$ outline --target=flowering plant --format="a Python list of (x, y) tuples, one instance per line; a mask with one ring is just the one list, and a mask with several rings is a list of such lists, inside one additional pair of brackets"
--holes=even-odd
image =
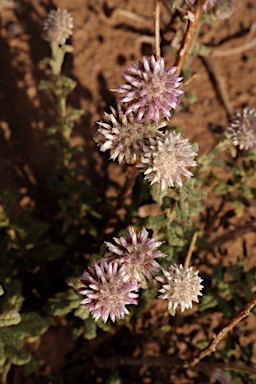
[[(252, 96), (255, 87), (250, 85), (247, 98), (240, 89), (230, 101), (224, 80), (214, 65), (214, 56), (232, 55), (254, 46), (253, 39), (244, 46), (226, 50), (215, 49), (218, 24), (222, 32), (234, 27), (238, 9), (253, 9), (253, 5), (229, 0), (161, 0), (155, 2), (155, 31), (141, 26), (149, 20), (130, 11), (141, 4), (134, 2), (125, 9), (99, 1), (86, 4), (78, 12), (75, 2), (70, 10), (52, 9), (41, 24), (42, 40), (49, 55), (40, 62), (39, 92), (29, 83), (17, 81), (21, 105), (25, 107), (29, 95), (35, 95), (31, 102), (38, 114), (34, 121), (26, 120), (43, 135), (45, 126), (49, 126), (40, 159), (41, 141), (31, 154), (16, 155), (18, 136), (26, 129), (22, 113), (22, 129), (17, 130), (18, 119), (14, 112), (9, 121), (0, 121), (0, 127), (12, 153), (15, 171), (20, 179), (25, 174), (29, 180), (16, 191), (0, 191), (0, 378), (1, 382), (40, 382), (44, 380), (69, 383), (82, 382), (104, 382), (111, 384), (125, 382), (193, 383), (197, 382), (248, 383), (256, 372), (252, 364), (255, 359), (254, 337), (251, 322), (256, 302), (254, 248), (256, 186), (255, 181), (256, 114)], [(129, 47), (130, 54), (114, 58), (123, 69), (122, 82), (116, 79), (107, 62), (116, 52), (98, 50), (89, 62), (87, 54), (91, 43), (106, 44), (109, 25), (114, 35), (132, 33), (133, 47)], [(19, 4), (10, 0), (0, 2), (1, 17), (13, 13), (13, 17), (29, 18), (27, 32), (40, 12), (30, 12), (33, 6), (25, 3), (26, 16)], [(35, 48), (33, 37), (25, 40), (23, 35), (5, 39), (6, 30), (1, 31), (13, 61), (18, 57), (16, 72), (21, 70), (23, 57), (17, 56), (16, 47), (27, 44), (31, 53)], [(45, 183), (39, 170), (41, 162), (48, 162)], [(215, 98), (204, 88), (211, 79), (214, 83)], [(97, 76), (101, 100), (96, 102), (97, 87), (90, 83)], [(221, 100), (218, 111), (214, 111), (207, 129), (208, 113)], [(75, 71), (84, 58), (87, 66), (80, 75)], [(123, 29), (121, 18), (127, 18), (133, 25)], [(201, 109), (201, 121), (194, 117), (196, 108)], [(242, 68), (247, 68), (249, 58), (244, 54)], [(209, 31), (213, 42), (204, 46)], [(84, 44), (79, 51), (77, 44), (79, 35)], [(232, 39), (221, 36), (223, 44)], [(247, 316), (244, 328), (239, 324)], [(134, 40), (134, 31), (141, 36)], [(242, 37), (245, 31), (233, 35)], [(201, 101), (196, 101), (196, 89)], [(82, 18), (86, 8), (87, 18)]]

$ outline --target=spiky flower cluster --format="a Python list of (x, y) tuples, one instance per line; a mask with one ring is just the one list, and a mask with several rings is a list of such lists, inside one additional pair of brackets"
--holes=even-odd
[(193, 174), (187, 170), (187, 167), (195, 166), (198, 164), (190, 158), (196, 156), (196, 153), (191, 150), (191, 145), (189, 144), (187, 139), (183, 139), (180, 134), (176, 134), (175, 132), (170, 132), (166, 131), (163, 135), (154, 139), (150, 139), (150, 145), (143, 147), (144, 152), (141, 158), (141, 163), (137, 166), (141, 168), (145, 175), (145, 179), (149, 180), (150, 184), (156, 183), (156, 182), (160, 183), (161, 189), (164, 190), (168, 187), (173, 187), (175, 183), (182, 187), (181, 174), (187, 177), (191, 177)]
[(153, 55), (150, 57), (143, 57), (142, 61), (138, 61), (138, 65), (133, 62), (123, 74), (123, 76), (127, 82), (125, 85), (120, 85), (116, 92), (122, 95), (120, 102), (126, 104), (127, 108), (126, 113), (135, 112), (137, 113), (137, 120), (141, 122), (144, 118), (147, 123), (153, 121), (160, 123), (161, 113), (166, 119), (170, 119), (172, 115), (170, 110), (178, 108), (179, 102), (178, 97), (185, 93), (181, 90), (177, 89), (182, 83), (181, 82), (182, 78), (176, 74), (176, 67), (171, 68), (165, 67), (164, 59), (161, 56), (156, 59)]
[(227, 129), (227, 136), (233, 140), (233, 144), (241, 149), (247, 150), (256, 146), (256, 111), (252, 108), (244, 108), (242, 113), (237, 113), (233, 116)]
[(174, 132), (164, 134), (161, 130), (167, 123), (161, 122), (162, 118), (169, 119), (172, 115), (172, 109), (178, 108), (179, 102), (178, 97), (184, 94), (182, 90), (177, 89), (181, 84), (182, 78), (177, 75), (175, 67), (171, 68), (165, 67), (163, 57), (144, 57), (138, 64), (132, 63), (123, 76), (128, 83), (119, 86), (116, 92), (122, 95), (117, 109), (111, 108), (111, 114), (105, 113), (102, 120), (98, 122), (99, 127), (94, 138), (102, 151), (110, 150), (112, 160), (118, 159), (119, 163), (124, 159), (128, 164), (137, 162), (139, 167), (151, 184), (160, 183), (163, 191), (166, 187), (174, 187), (175, 183), (182, 185), (181, 176), (191, 177), (192, 173), (185, 168), (197, 165), (195, 161), (189, 159), (197, 154), (191, 150), (191, 145), (178, 134)]
[(168, 310), (174, 314), (179, 305), (182, 313), (185, 309), (192, 308), (192, 301), (198, 302), (198, 296), (202, 296), (201, 289), (204, 287), (201, 285), (202, 279), (198, 275), (198, 271), (193, 271), (192, 267), (188, 268), (185, 268), (181, 265), (171, 265), (168, 270), (163, 270), (164, 276), (157, 276), (156, 279), (162, 284), (159, 290), (160, 294), (159, 298), (168, 300)]
[(125, 237), (113, 238), (116, 244), (112, 244), (108, 242), (105, 242), (110, 252), (105, 255), (112, 258), (118, 258), (121, 264), (125, 265), (127, 271), (131, 276), (131, 280), (137, 282), (140, 286), (144, 288), (147, 286), (147, 282), (151, 282), (156, 271), (159, 271), (160, 265), (153, 259), (158, 258), (165, 257), (166, 255), (160, 251), (155, 250), (162, 244), (162, 242), (158, 242), (156, 238), (149, 239), (147, 230), (144, 227), (141, 232), (137, 234), (134, 229), (135, 228), (130, 227)]
[(50, 42), (56, 42), (60, 44), (65, 44), (66, 40), (72, 35), (72, 30), (74, 26), (73, 19), (67, 10), (62, 10), (58, 9), (56, 10), (52, 10), (48, 13), (47, 17), (44, 21), (43, 26), (43, 30), (45, 31), (45, 35), (46, 39)]
[(93, 317), (96, 321), (101, 317), (104, 322), (106, 322), (109, 316), (113, 322), (117, 319), (123, 319), (126, 314), (130, 314), (126, 307), (127, 304), (138, 304), (137, 300), (138, 294), (133, 292), (138, 290), (139, 286), (135, 282), (131, 282), (130, 276), (127, 272), (125, 265), (121, 265), (118, 260), (114, 260), (102, 259), (99, 264), (93, 263), (83, 274), (83, 278), (80, 282), (85, 286), (79, 289), (79, 293), (86, 296), (84, 300), (80, 303), (91, 312)]
[(105, 113), (104, 114), (102, 121), (98, 122), (100, 127), (97, 131), (94, 138), (96, 143), (100, 146), (101, 151), (105, 151), (109, 149), (111, 154), (110, 158), (114, 160), (117, 158), (119, 163), (124, 159), (128, 163), (134, 163), (138, 157), (142, 154), (142, 148), (145, 142), (149, 139), (162, 134), (158, 129), (159, 128), (155, 123), (145, 124), (137, 121), (132, 113), (126, 114), (121, 105), (118, 103), (117, 110), (111, 107), (111, 114)]
[[(174, 265), (167, 270), (163, 270), (161, 266), (154, 260), (157, 258), (162, 258), (167, 256), (157, 249), (162, 243), (155, 238), (149, 239), (147, 230), (144, 227), (141, 232), (136, 233), (134, 228), (129, 228), (125, 236), (126, 237), (114, 238), (115, 245), (106, 241), (106, 245), (109, 250), (101, 261), (97, 263), (94, 262), (83, 274), (81, 282), (84, 286), (77, 291), (86, 297), (80, 303), (91, 312), (94, 319), (97, 320), (101, 317), (105, 323), (110, 318), (113, 322), (116, 319), (123, 319), (129, 312), (126, 306), (130, 304), (137, 305), (138, 293), (135, 292), (142, 288), (146, 288), (155, 278), (161, 283), (160, 294), (159, 298), (166, 299), (169, 301), (168, 306), (169, 310), (175, 310), (179, 304), (183, 313), (185, 308), (192, 308), (192, 301), (198, 302), (198, 298), (201, 294), (202, 285), (200, 284), (202, 280), (198, 275), (198, 271), (195, 272), (190, 268), (183, 269), (182, 265), (178, 266)], [(161, 270), (164, 276), (160, 275)]]

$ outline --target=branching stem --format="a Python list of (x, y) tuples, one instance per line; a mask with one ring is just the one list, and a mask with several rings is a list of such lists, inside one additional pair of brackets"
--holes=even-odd
[(256, 292), (247, 304), (244, 305), (244, 307), (225, 325), (217, 335), (214, 335), (212, 340), (210, 343), (204, 350), (200, 351), (198, 355), (193, 358), (191, 362), (186, 364), (185, 366), (186, 368), (195, 366), (196, 365), (205, 357), (216, 350), (218, 344), (239, 322), (249, 315), (250, 312), (256, 304)]
[(190, 53), (190, 49), (196, 33), (203, 10), (206, 0), (197, 0), (194, 7), (195, 12), (189, 12), (188, 15), (188, 21), (186, 31), (181, 45), (178, 54), (175, 64), (176, 68), (177, 67), (176, 71), (179, 75), (180, 74), (183, 68), (187, 58), (188, 57)]

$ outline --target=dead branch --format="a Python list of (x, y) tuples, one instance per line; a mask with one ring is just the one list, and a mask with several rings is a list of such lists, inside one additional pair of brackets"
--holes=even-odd
[(194, 7), (195, 12), (188, 12), (188, 21), (186, 31), (184, 35), (182, 43), (180, 48), (178, 54), (175, 64), (177, 68), (177, 70), (176, 70), (178, 74), (181, 72), (186, 60), (190, 53), (190, 49), (199, 24), (200, 18), (202, 14), (203, 10), (203, 7), (206, 1), (207, 0), (197, 0)]
[(156, 57), (160, 56), (160, 0), (156, 0), (155, 15), (155, 47)]
[(192, 360), (192, 361), (186, 364), (185, 365), (186, 368), (195, 366), (196, 365), (205, 357), (216, 350), (218, 344), (239, 322), (249, 315), (250, 312), (256, 304), (256, 294), (254, 294), (250, 301), (225, 325), (217, 335), (214, 335), (212, 340), (208, 346), (197, 354)]

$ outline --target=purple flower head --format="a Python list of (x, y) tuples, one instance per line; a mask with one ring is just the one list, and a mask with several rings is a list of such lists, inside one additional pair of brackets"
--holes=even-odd
[(59, 10), (51, 10), (48, 14), (47, 18), (44, 21), (43, 25), (43, 29), (45, 32), (45, 36), (48, 41), (52, 42), (56, 42), (60, 44), (65, 44), (66, 40), (72, 35), (72, 30), (74, 26), (73, 19), (67, 10), (63, 10), (57, 9)]
[(81, 301), (81, 304), (91, 312), (93, 317), (96, 321), (101, 317), (104, 322), (106, 322), (109, 316), (113, 322), (117, 319), (123, 319), (125, 315), (130, 313), (125, 306), (128, 304), (138, 305), (137, 299), (138, 294), (133, 292), (138, 290), (139, 286), (135, 282), (131, 282), (131, 277), (127, 272), (125, 266), (120, 264), (118, 260), (101, 259), (100, 263), (93, 263), (83, 274), (83, 279), (81, 279), (81, 283), (86, 287), (79, 288), (79, 293), (85, 296), (85, 299)]
[(187, 139), (183, 139), (180, 134), (166, 131), (162, 136), (155, 139), (150, 139), (150, 145), (143, 148), (144, 153), (141, 157), (141, 163), (137, 166), (143, 169), (141, 170), (145, 175), (145, 179), (149, 180), (150, 184), (153, 184), (157, 182), (161, 184), (161, 189), (164, 190), (168, 187), (174, 187), (174, 183), (176, 183), (180, 186), (182, 186), (181, 174), (187, 177), (191, 177), (193, 174), (185, 168), (198, 165), (195, 161), (189, 158), (196, 156), (196, 153), (191, 150), (191, 146)]
[(111, 159), (115, 160), (117, 158), (120, 163), (124, 158), (127, 163), (133, 163), (136, 161), (137, 157), (141, 155), (144, 143), (149, 139), (162, 134), (158, 129), (159, 127), (154, 123), (147, 124), (137, 121), (134, 117), (133, 113), (125, 114), (125, 113), (120, 104), (118, 104), (117, 110), (111, 108), (111, 114), (105, 113), (103, 117), (102, 121), (98, 122), (99, 126), (94, 138), (95, 142), (100, 146), (101, 151), (105, 151), (109, 149), (111, 153)]
[(168, 308), (174, 315), (178, 305), (180, 305), (182, 313), (185, 309), (192, 308), (192, 301), (198, 302), (198, 296), (202, 296), (201, 289), (204, 287), (201, 285), (202, 279), (198, 275), (198, 271), (193, 271), (192, 267), (188, 268), (184, 268), (182, 265), (174, 265), (169, 267), (167, 270), (162, 269), (164, 276), (156, 276), (156, 279), (162, 284), (159, 290), (160, 294), (159, 298), (168, 300)]
[(137, 112), (137, 119), (140, 123), (144, 118), (146, 122), (154, 121), (159, 124), (161, 117), (161, 113), (165, 118), (170, 119), (172, 115), (171, 113), (171, 109), (177, 109), (179, 104), (178, 96), (179, 97), (185, 92), (177, 89), (182, 83), (182, 78), (175, 73), (176, 67), (171, 68), (165, 67), (164, 60), (161, 56), (156, 59), (153, 55), (149, 58), (144, 56), (141, 62), (140, 60), (137, 66), (133, 61), (131, 65), (123, 74), (123, 76), (128, 83), (118, 86), (120, 87), (115, 91), (123, 95), (119, 102), (128, 104), (126, 114), (133, 112)]
[(134, 228), (130, 227), (127, 232), (126, 237), (114, 238), (116, 244), (114, 245), (108, 242), (106, 244), (110, 252), (106, 256), (113, 258), (117, 258), (125, 267), (127, 271), (131, 276), (132, 281), (136, 281), (144, 289), (147, 285), (147, 281), (151, 282), (153, 275), (160, 269), (160, 265), (153, 259), (167, 256), (157, 249), (163, 242), (156, 242), (156, 238), (149, 239), (147, 230), (144, 227), (141, 232), (137, 233), (135, 232)]
[(233, 144), (241, 149), (245, 149), (247, 150), (256, 146), (256, 112), (253, 108), (249, 109), (250, 108), (244, 108), (242, 113), (237, 113), (232, 117), (229, 125), (227, 128), (227, 136), (233, 140)]

